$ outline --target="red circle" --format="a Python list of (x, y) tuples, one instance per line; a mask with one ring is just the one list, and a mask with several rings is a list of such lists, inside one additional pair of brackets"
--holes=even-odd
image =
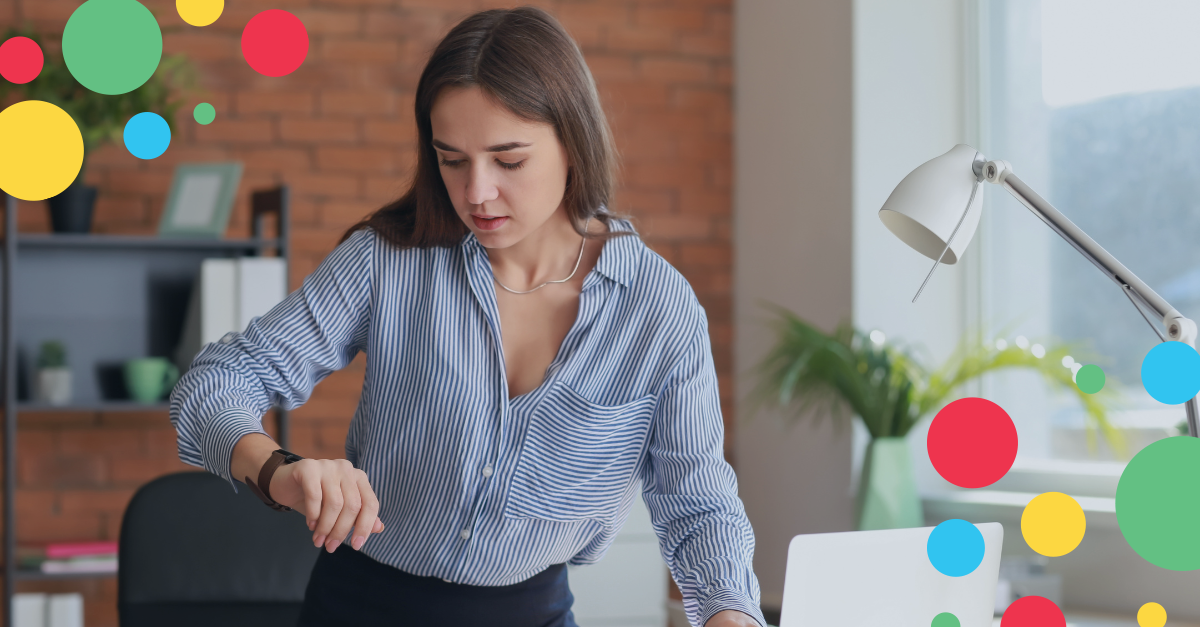
[(26, 37), (12, 37), (0, 45), (0, 76), (15, 84), (25, 84), (35, 79), (40, 73), (44, 64), (43, 53), (37, 43)]
[(1022, 596), (1014, 601), (1004, 610), (1001, 621), (1001, 627), (1066, 627), (1065, 617), (1060, 608), (1051, 600), (1038, 596)]
[(274, 9), (264, 11), (253, 17), (247, 24), (243, 32), (241, 43), (243, 54), (248, 64), (257, 72), (266, 76), (279, 77), (289, 74), (299, 68), (305, 59), (309, 48), (309, 38), (305, 27), (299, 18), (285, 10)]
[(1015, 425), (1005, 411), (993, 402), (980, 398), (963, 398), (946, 405), (935, 417), (930, 425), (927, 438), (927, 448), (932, 463), (939, 474), (950, 483), (963, 488), (980, 488), (994, 483), (1006, 474), (1015, 460), (1018, 443)]

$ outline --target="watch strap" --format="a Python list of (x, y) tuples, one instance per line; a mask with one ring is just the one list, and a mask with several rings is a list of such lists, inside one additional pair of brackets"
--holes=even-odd
[(271, 455), (260, 470), (257, 483), (246, 477), (245, 482), (258, 497), (268, 506), (278, 511), (291, 511), (291, 508), (275, 501), (269, 494), (270, 481), (279, 466), (296, 462), (305, 458), (283, 449), (276, 449)]

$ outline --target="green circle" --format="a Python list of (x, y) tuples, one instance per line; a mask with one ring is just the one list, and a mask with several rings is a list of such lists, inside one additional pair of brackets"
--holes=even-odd
[(960, 620), (953, 614), (946, 611), (935, 616), (931, 624), (931, 627), (960, 627)]
[(199, 103), (194, 110), (194, 119), (200, 124), (207, 125), (213, 122), (216, 114), (214, 106), (209, 103)]
[(1188, 571), (1200, 569), (1200, 534), (1195, 533), (1200, 524), (1200, 469), (1200, 437), (1176, 436), (1158, 440), (1145, 447), (1128, 463), (1119, 480), (1115, 500), (1116, 515), (1119, 527), (1130, 547), (1148, 562), (1167, 570)]
[(159, 25), (151, 12), (137, 0), (89, 0), (78, 7), (69, 19), (64, 29), (62, 44), (64, 60), (70, 72), (84, 87), (100, 94), (117, 95), (130, 92), (145, 84), (158, 67), (162, 55), (163, 41)]
[(1076, 383), (1079, 389), (1085, 393), (1092, 394), (1099, 392), (1105, 386), (1105, 375), (1102, 369), (1098, 366), (1090, 364), (1080, 368), (1076, 375)]

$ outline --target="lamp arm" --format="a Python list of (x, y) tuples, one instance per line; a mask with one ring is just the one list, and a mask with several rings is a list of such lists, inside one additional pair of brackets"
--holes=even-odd
[[(1076, 225), (1032, 189), (1012, 172), (1011, 166), (1004, 160), (987, 161), (983, 169), (984, 179), (991, 183), (1000, 185), (1119, 286), (1133, 299), (1139, 302), (1159, 316), (1167, 330), (1167, 338), (1195, 347), (1197, 336), (1197, 327), (1195, 322), (1185, 317)], [(1200, 437), (1200, 409), (1197, 405), (1197, 400), (1194, 396), (1185, 403), (1189, 433), (1192, 437)]]

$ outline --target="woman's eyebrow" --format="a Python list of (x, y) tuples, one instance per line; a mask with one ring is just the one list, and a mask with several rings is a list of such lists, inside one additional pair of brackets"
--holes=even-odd
[[(484, 149), (488, 152), (502, 152), (522, 147), (527, 147), (532, 145), (531, 143), (519, 142), (510, 142), (496, 145)], [(437, 148), (447, 151), (465, 153), (461, 150), (450, 146), (434, 138), (431, 143)]]

